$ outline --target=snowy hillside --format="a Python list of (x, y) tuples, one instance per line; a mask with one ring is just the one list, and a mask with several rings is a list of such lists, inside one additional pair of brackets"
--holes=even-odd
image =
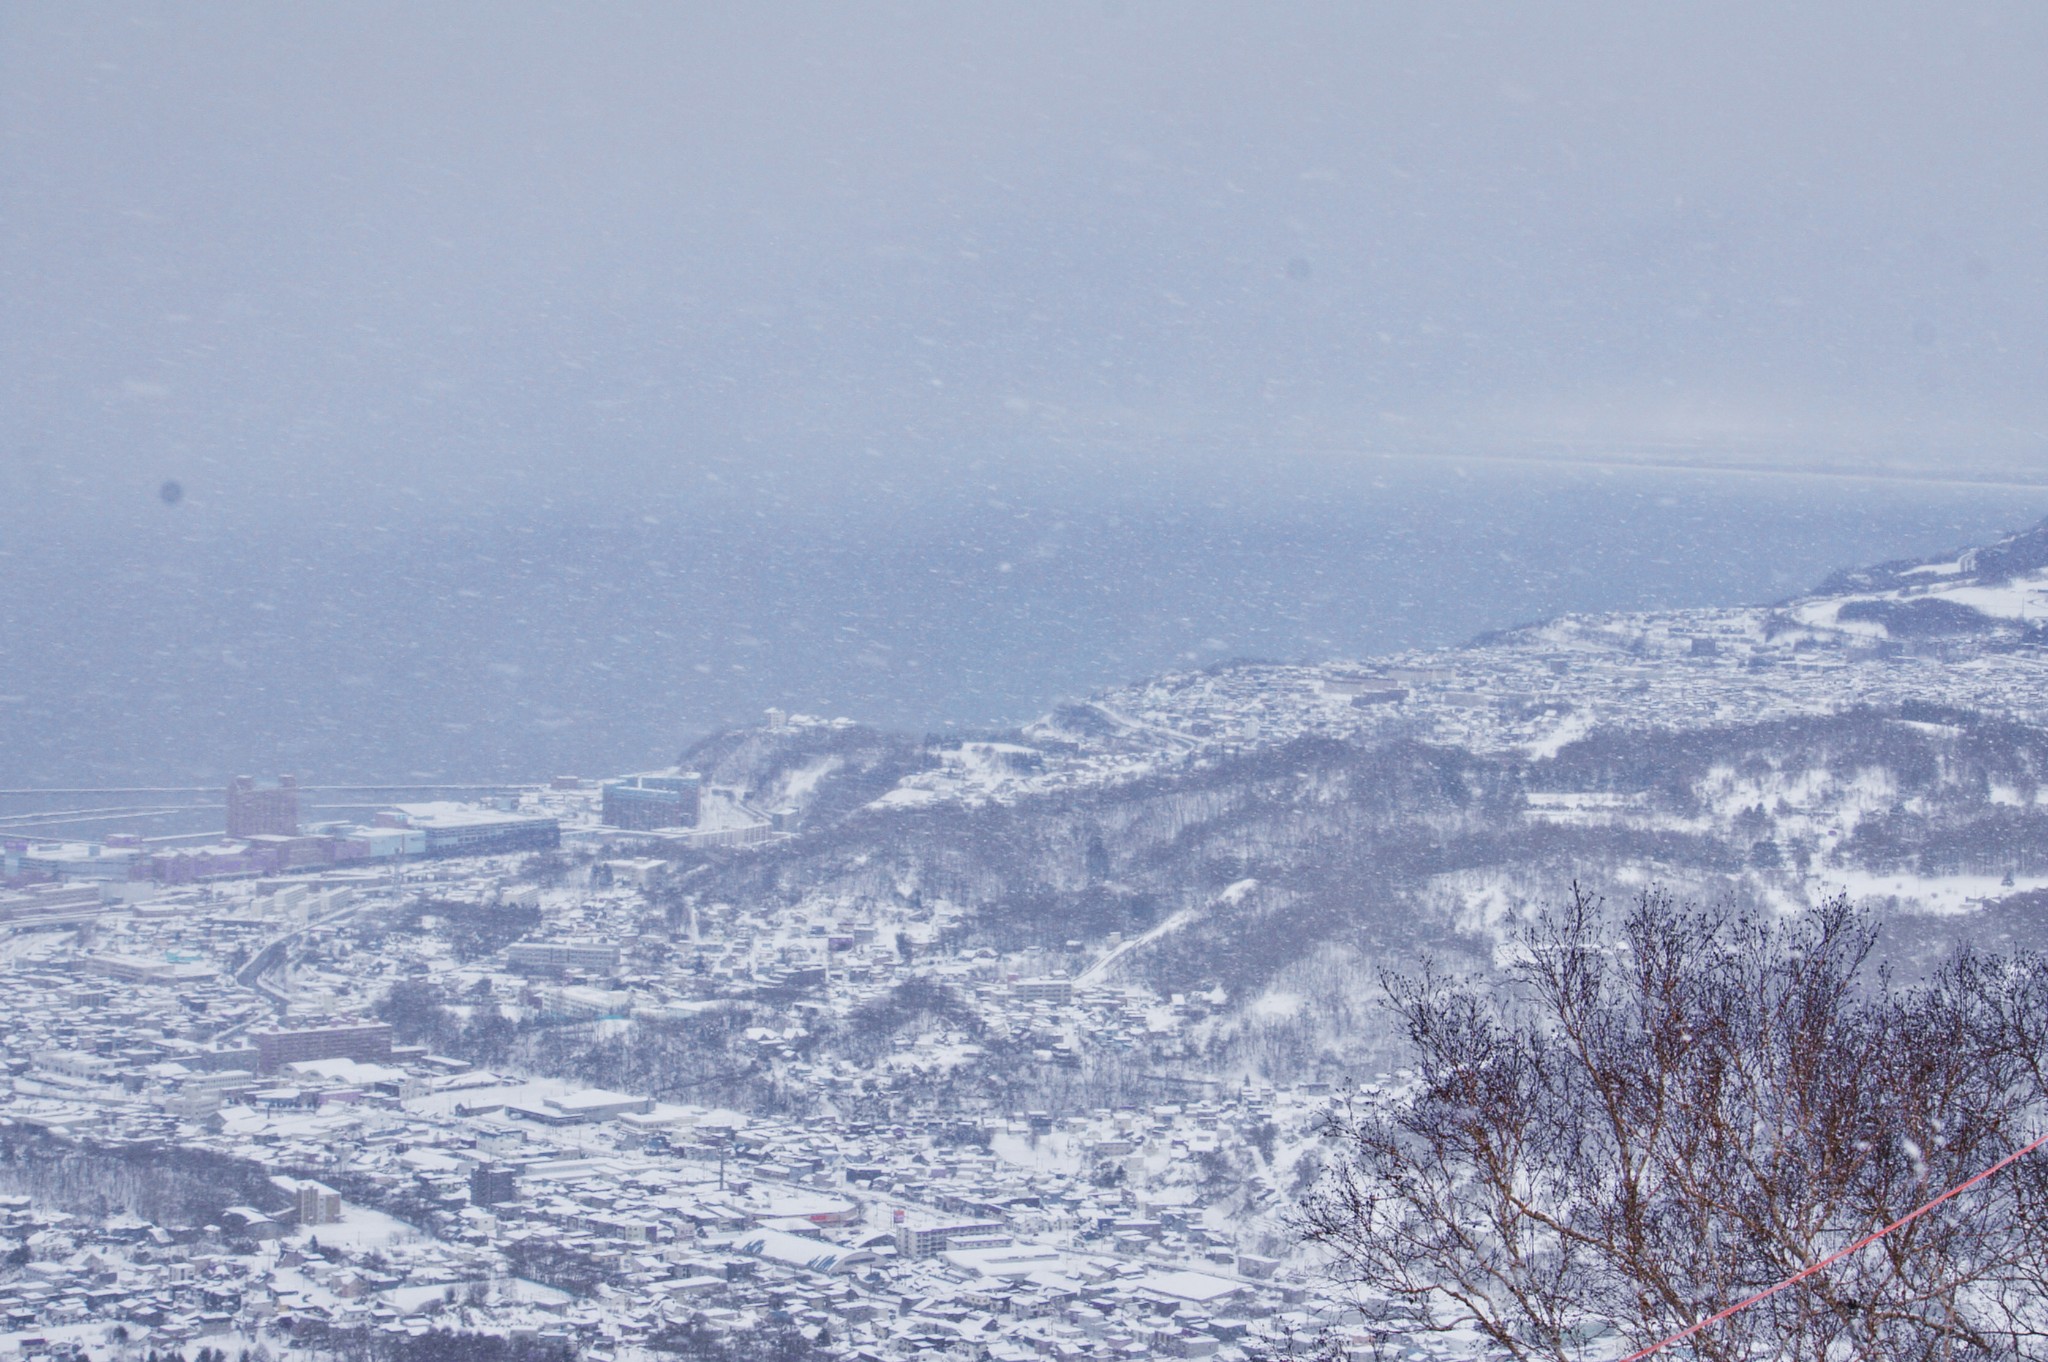
[(1166, 992), (1222, 988), (1243, 1024), (1334, 1007), (1368, 964), (1426, 949), (1486, 953), (1516, 908), (1554, 897), (1573, 876), (1618, 892), (1651, 879), (1706, 897), (1788, 908), (1842, 890), (1890, 914), (1902, 952), (1956, 929), (2028, 936), (2048, 874), (2048, 672), (2033, 621), (2048, 594), (2048, 528), (1966, 553), (1838, 575), (1823, 590), (1776, 607), (1565, 617), (1433, 653), (1318, 665), (1237, 664), (1166, 675), (1069, 703), (1019, 732), (919, 745), (815, 721), (720, 741), (722, 779), (813, 810), (788, 844), (707, 863), (703, 896), (800, 912), (909, 904), (952, 939), (1093, 980), (1144, 982)]

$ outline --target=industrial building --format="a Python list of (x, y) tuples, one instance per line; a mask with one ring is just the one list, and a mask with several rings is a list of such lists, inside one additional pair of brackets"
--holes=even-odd
[(96, 882), (74, 885), (32, 884), (14, 892), (0, 892), (0, 921), (46, 921), (67, 920), (97, 915), (104, 906), (106, 891)]
[(124, 881), (130, 878), (132, 865), (141, 855), (134, 847), (115, 845), (111, 840), (106, 843), (74, 842), (33, 843), (22, 841), (11, 841), (0, 845), (0, 878), (23, 879)]
[(421, 853), (431, 856), (496, 854), (505, 852), (553, 850), (560, 845), (559, 821), (551, 816), (489, 809), (451, 802), (401, 804), (376, 816), (380, 827), (408, 829), (422, 834)]
[(642, 831), (695, 826), (699, 817), (702, 779), (698, 773), (672, 768), (623, 776), (602, 786), (602, 822), (614, 828)]

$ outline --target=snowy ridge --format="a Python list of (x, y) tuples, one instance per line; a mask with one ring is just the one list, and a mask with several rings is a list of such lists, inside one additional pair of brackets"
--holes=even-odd
[(1779, 606), (1567, 616), (1448, 649), (1317, 665), (1238, 664), (1174, 673), (1097, 693), (1026, 726), (1015, 743), (966, 745), (942, 755), (941, 769), (909, 775), (878, 802), (884, 807), (998, 801), (1116, 784), (1204, 766), (1256, 749), (1312, 737), (1356, 743), (1410, 739), (1483, 752), (1547, 758), (1599, 731), (1750, 723), (1861, 706), (1951, 705), (2031, 722), (2048, 715), (2048, 673), (2039, 665), (2048, 637), (2036, 638), (2036, 622), (2048, 621), (2048, 564), (2032, 567), (2036, 538), (2048, 555), (2048, 530), (2036, 530), (1952, 559), (1844, 574), (1826, 591)]

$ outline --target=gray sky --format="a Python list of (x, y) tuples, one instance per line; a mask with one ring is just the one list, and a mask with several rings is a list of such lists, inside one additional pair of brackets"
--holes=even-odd
[(1245, 468), (1277, 449), (1604, 454), (2032, 470), (2041, 448), (2047, 355), (2048, 8), (2039, 4), (1277, 5), (528, 5), (492, 4), (6, 5), (0, 31), (0, 491), (20, 506), (125, 502), (178, 477), (194, 500), (508, 498), (743, 483), (799, 500), (860, 494), (882, 469), (909, 488), (973, 482), (984, 468)]

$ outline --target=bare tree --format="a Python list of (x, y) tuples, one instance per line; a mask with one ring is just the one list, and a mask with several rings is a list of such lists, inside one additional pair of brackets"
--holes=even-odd
[[(1904, 988), (1869, 963), (1876, 928), (1842, 898), (1783, 921), (1684, 907), (1654, 891), (1614, 914), (1574, 884), (1568, 903), (1520, 931), (1505, 979), (1456, 979), (1435, 966), (1384, 983), (1413, 1048), (1414, 1082), (1394, 1093), (1356, 1096), (1331, 1113), (1332, 1171), (1303, 1204), (1302, 1227), (1341, 1278), (1401, 1313), (1415, 1331), (1473, 1330), (1514, 1359), (1612, 1355), (1617, 1330), (1630, 1351), (1675, 1333), (1857, 1241), (2025, 1144), (2048, 1107), (2048, 965), (1960, 951), (1926, 984)], [(1815, 1276), (1687, 1339), (1671, 1355), (1713, 1359), (1926, 1359), (2048, 1356), (2048, 1160), (2028, 1159)]]

